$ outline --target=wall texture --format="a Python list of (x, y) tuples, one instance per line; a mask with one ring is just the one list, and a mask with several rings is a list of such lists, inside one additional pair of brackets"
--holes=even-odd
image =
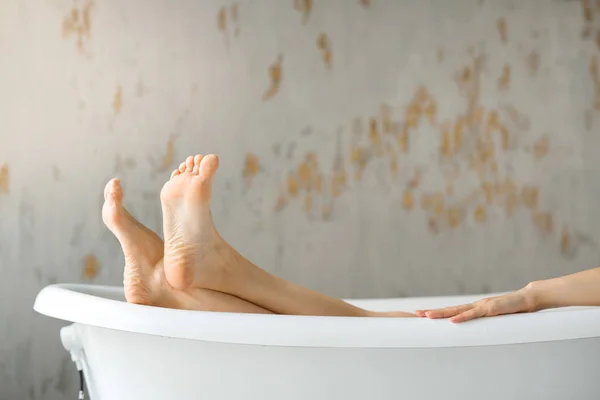
[(172, 170), (187, 154), (214, 152), (222, 156), (212, 207), (218, 229), (236, 248), (263, 268), (318, 290), (341, 297), (378, 297), (489, 292), (517, 288), (529, 281), (592, 267), (598, 263), (600, 232), (598, 204), (600, 156), (600, 1), (498, 0), (276, 0), (230, 1), (4, 0), (0, 2), (0, 399), (63, 399), (76, 394), (76, 374), (58, 339), (60, 323), (32, 313), (33, 296), (45, 285), (56, 282), (121, 283), (123, 259), (118, 244), (101, 222), (102, 186), (113, 176), (122, 177), (128, 208), (155, 231), (161, 228), (158, 192)]

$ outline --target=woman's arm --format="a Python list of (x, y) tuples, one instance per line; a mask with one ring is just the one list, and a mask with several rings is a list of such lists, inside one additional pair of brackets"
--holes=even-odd
[(532, 282), (522, 289), (511, 293), (496, 297), (482, 299), (474, 303), (431, 310), (417, 310), (416, 314), (420, 317), (437, 318), (450, 318), (451, 322), (458, 323), (481, 317), (487, 317), (506, 314), (538, 311), (543, 309), (570, 306), (600, 306), (600, 267), (552, 279)]
[(570, 306), (600, 306), (600, 267), (557, 278), (541, 281), (533, 282), (528, 285), (531, 295), (534, 299), (535, 311), (550, 308)]

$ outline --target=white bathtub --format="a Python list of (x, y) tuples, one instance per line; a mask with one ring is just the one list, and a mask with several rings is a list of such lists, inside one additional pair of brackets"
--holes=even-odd
[[(90, 398), (97, 400), (207, 399), (212, 400), (316, 400), (352, 399), (396, 400), (541, 399), (573, 400), (600, 399), (600, 308), (572, 308), (484, 319), (456, 325), (444, 320), (323, 317), (235, 314), (185, 311), (135, 305), (124, 302), (122, 288), (67, 284), (47, 286), (37, 296), (34, 309), (42, 314), (75, 323), (61, 331), (62, 343), (83, 368)], [(473, 301), (481, 296), (351, 301), (356, 305), (375, 310), (412, 310)]]

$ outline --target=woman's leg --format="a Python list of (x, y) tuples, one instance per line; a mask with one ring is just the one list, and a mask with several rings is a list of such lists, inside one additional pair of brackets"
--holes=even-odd
[(165, 244), (165, 271), (168, 282), (176, 289), (183, 290), (198, 288), (210, 289), (231, 294), (279, 314), (366, 317), (372, 316), (393, 317), (413, 316), (407, 313), (376, 313), (367, 311), (349, 304), (343, 301), (297, 285), (272, 275), (261, 269), (243, 257), (228, 244), (218, 233), (213, 225), (210, 208), (212, 181), (218, 166), (218, 158), (214, 155), (188, 157), (172, 175), (161, 191)]
[(182, 291), (176, 290), (169, 285), (165, 277), (163, 266), (163, 258), (164, 246), (162, 240), (153, 232), (139, 222), (127, 212), (122, 203), (123, 193), (118, 179), (113, 179), (106, 185), (104, 194), (105, 200), (102, 212), (103, 221), (119, 240), (125, 257), (124, 280), (125, 298), (131, 303), (192, 310), (251, 313), (271, 313), (271, 311), (231, 295), (206, 289), (189, 288)]

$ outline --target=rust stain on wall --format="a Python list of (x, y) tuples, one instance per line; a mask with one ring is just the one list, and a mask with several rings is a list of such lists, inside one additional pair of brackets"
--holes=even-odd
[(536, 227), (544, 234), (551, 234), (553, 230), (553, 216), (548, 212), (537, 212), (533, 214), (533, 221)]
[(588, 23), (593, 21), (593, 12), (591, 4), (591, 0), (581, 0), (581, 4), (583, 13), (583, 17), (584, 21)]
[(420, 86), (417, 90), (411, 101), (407, 107), (405, 113), (405, 124), (409, 130), (416, 129), (419, 125), (422, 116), (424, 116), (428, 119), (430, 124), (434, 125), (436, 124), (437, 104), (434, 98), (429, 93), (428, 89), (424, 86)]
[(534, 157), (536, 160), (540, 160), (546, 156), (548, 154), (549, 150), (550, 143), (548, 135), (543, 135), (542, 137), (537, 140), (534, 144), (533, 151)]
[(539, 188), (532, 186), (528, 185), (524, 185), (521, 190), (521, 198), (523, 205), (532, 210), (536, 210), (538, 205), (539, 192)]
[(270, 85), (268, 89), (264, 93), (262, 97), (262, 101), (267, 101), (276, 95), (279, 91), (280, 86), (282, 78), (282, 70), (283, 54), (279, 54), (275, 62), (270, 66), (268, 71), (270, 80)]
[(277, 212), (277, 213), (283, 210), (287, 205), (289, 200), (288, 199), (286, 194), (284, 193), (280, 193), (280, 194), (275, 205), (275, 212)]
[(8, 163), (4, 163), (2, 167), (0, 169), (0, 194), (9, 194), (10, 190), (9, 183), (9, 173), (10, 171)]
[(370, 5), (371, 1), (369, 0), (360, 0), (360, 4), (365, 8), (368, 8)]
[(459, 227), (463, 221), (465, 216), (465, 209), (459, 204), (450, 206), (447, 210), (447, 214), (448, 226), (453, 229)]
[(589, 67), (589, 71), (594, 88), (595, 98), (594, 102), (593, 107), (596, 111), (600, 111), (600, 73), (598, 67), (597, 55), (591, 56)]
[(122, 98), (122, 89), (121, 85), (118, 85), (115, 92), (113, 99), (112, 105), (115, 115), (120, 113), (122, 106), (123, 101)]
[(440, 232), (440, 225), (438, 221), (438, 220), (433, 217), (429, 217), (427, 222), (428, 228), (428, 229), (431, 233), (436, 234)]
[(331, 194), (333, 198), (337, 198), (342, 194), (345, 189), (347, 185), (347, 175), (345, 170), (342, 165), (341, 167), (335, 168), (333, 174), (331, 184)]
[(287, 185), (288, 187), (288, 192), (292, 197), (296, 197), (299, 193), (299, 184), (297, 179), (294, 175), (290, 174), (288, 177)]
[(426, 211), (434, 214), (438, 217), (444, 215), (445, 199), (443, 193), (426, 193), (421, 195), (421, 208)]
[(227, 26), (227, 10), (224, 6), (219, 9), (217, 16), (217, 21), (218, 29), (222, 32), (226, 32)]
[(161, 172), (166, 172), (173, 163), (174, 159), (174, 144), (176, 139), (176, 135), (172, 135), (167, 142), (166, 146), (166, 150), (158, 170)]
[(442, 135), (440, 147), (440, 154), (444, 157), (451, 157), (453, 152), (452, 153), (452, 148), (450, 128), (450, 124), (447, 122), (442, 125)]
[(360, 181), (362, 178), (365, 169), (368, 162), (368, 157), (367, 150), (360, 146), (354, 146), (352, 150), (351, 157), (351, 161), (355, 168), (355, 177), (354, 175), (356, 181)]
[(540, 64), (540, 56), (538, 52), (534, 50), (528, 55), (527, 60), (528, 67), (529, 71), (532, 76), (536, 74), (538, 72)]
[(382, 146), (382, 140), (378, 125), (377, 118), (369, 118), (369, 135), (370, 147), (373, 152), (375, 156), (380, 157), (383, 155)]
[(478, 205), (474, 213), (474, 218), (476, 222), (481, 224), (485, 222), (487, 217), (485, 207), (482, 205)]
[(98, 260), (96, 256), (92, 254), (88, 254), (84, 259), (83, 274), (85, 278), (92, 280), (96, 277), (99, 270), (100, 265)]
[[(511, 179), (512, 172), (499, 157), (517, 143), (516, 133), (530, 129), (529, 117), (511, 105), (503, 105), (501, 110), (485, 109), (480, 103), (483, 56), (476, 56), (474, 48), (472, 59), (456, 76), (459, 89), (466, 100), (466, 109), (443, 123), (437, 123), (437, 102), (424, 85), (418, 86), (404, 109), (404, 121), (393, 121), (392, 116), (393, 108), (382, 102), (379, 116), (368, 118), (366, 125), (359, 117), (352, 121), (347, 163), (342, 154), (339, 135), (334, 165), (330, 173), (318, 169), (315, 154), (309, 153), (288, 176), (276, 205), (276, 210), (283, 210), (291, 198), (298, 197), (305, 212), (314, 216), (314, 210), (319, 209), (323, 219), (330, 218), (336, 200), (349, 186), (347, 168), (353, 169), (355, 181), (360, 181), (369, 163), (385, 166), (391, 179), (386, 182), (398, 188), (405, 186), (400, 202), (404, 210), (409, 211), (415, 208), (415, 199), (420, 198), (420, 207), (425, 212), (428, 229), (433, 233), (460, 227), (468, 217), (478, 224), (488, 223), (488, 213), (495, 208), (502, 209), (507, 219), (514, 215), (519, 206), (530, 210), (533, 223), (544, 233), (553, 233), (553, 219), (550, 212), (538, 212), (539, 190), (536, 186), (517, 183)], [(445, 177), (441, 187), (419, 194), (423, 173), (429, 171), (416, 168), (406, 182), (398, 182), (400, 152), (408, 152), (410, 136), (424, 121), (440, 133), (440, 160), (439, 171)], [(466, 196), (454, 194), (456, 180), (464, 176), (468, 180), (475, 177), (479, 182)], [(548, 135), (543, 135), (533, 147), (532, 156), (537, 159), (545, 157), (550, 145)], [(510, 86), (510, 66), (506, 65), (497, 85), (502, 89)], [(514, 127), (515, 132), (510, 131), (506, 124), (505, 115)]]
[(251, 153), (247, 153), (246, 156), (243, 170), (242, 175), (248, 185), (251, 181), (259, 172), (260, 170), (260, 164), (259, 159), (256, 155)]
[(498, 88), (500, 90), (504, 90), (508, 89), (510, 83), (511, 75), (511, 71), (510, 67), (508, 64), (504, 65), (502, 73), (497, 82)]
[(388, 104), (384, 103), (381, 106), (381, 112), (382, 128), (384, 133), (387, 134), (392, 134), (394, 131), (394, 124), (392, 120), (391, 114), (392, 112), (391, 108)]
[(311, 0), (294, 0), (294, 8), (302, 14), (302, 24), (306, 24), (310, 16), (312, 9), (313, 1)]
[(398, 164), (396, 159), (392, 159), (390, 162), (389, 170), (390, 168), (390, 173), (395, 179), (398, 175)]
[(499, 18), (496, 25), (502, 42), (506, 44), (508, 40), (507, 27), (506, 22), (504, 18)]
[(312, 207), (312, 198), (310, 193), (306, 193), (305, 195), (304, 208), (306, 213), (308, 213), (311, 211)]
[(412, 193), (408, 190), (407, 190), (403, 193), (402, 200), (402, 205), (405, 210), (409, 211), (413, 209), (414, 207), (414, 198)]
[(422, 174), (421, 169), (416, 168), (412, 177), (408, 182), (408, 187), (411, 189), (415, 189), (419, 187), (421, 182)]
[(323, 61), (327, 69), (332, 69), (332, 52), (330, 40), (328, 36), (324, 33), (320, 33), (317, 39), (317, 46), (321, 52)]
[(312, 189), (313, 177), (312, 178), (313, 172), (313, 166), (311, 162), (311, 157), (307, 154), (305, 157), (305, 161), (300, 164), (297, 169), (297, 173), (299, 181), (300, 187), (304, 190), (308, 191)]
[(85, 1), (81, 8), (73, 8), (69, 14), (63, 19), (62, 28), (62, 32), (63, 38), (67, 38), (75, 35), (77, 46), (80, 52), (84, 52), (85, 41), (90, 39), (91, 35), (91, 11), (94, 5), (94, 1)]

